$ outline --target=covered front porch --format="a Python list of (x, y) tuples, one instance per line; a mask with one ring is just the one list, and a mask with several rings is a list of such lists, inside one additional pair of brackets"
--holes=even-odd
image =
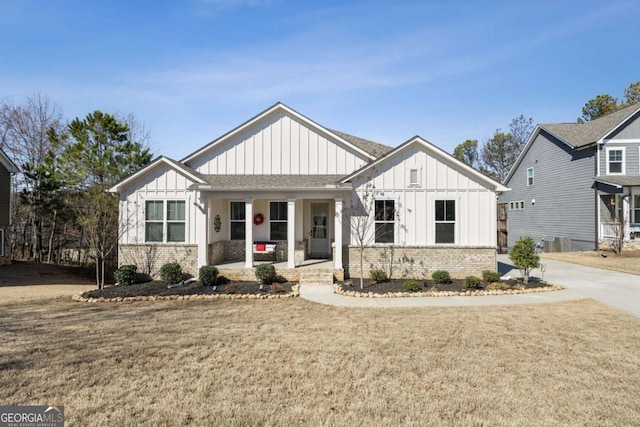
[(625, 242), (632, 242), (636, 245), (640, 245), (640, 177), (607, 177), (596, 180), (596, 186), (598, 193), (598, 235), (600, 242), (614, 239), (621, 239)]
[(280, 275), (280, 270), (301, 268), (315, 264), (317, 259), (325, 263), (330, 262), (332, 270), (343, 270), (343, 210), (344, 200), (350, 187), (336, 184), (337, 176), (312, 177), (306, 180), (296, 177), (291, 179), (281, 176), (270, 182), (275, 177), (253, 176), (234, 176), (235, 182), (198, 188), (202, 207), (202, 216), (207, 228), (206, 236), (197, 236), (202, 240), (207, 239), (200, 244), (199, 264), (205, 263), (234, 268), (252, 269), (257, 262), (274, 262)]

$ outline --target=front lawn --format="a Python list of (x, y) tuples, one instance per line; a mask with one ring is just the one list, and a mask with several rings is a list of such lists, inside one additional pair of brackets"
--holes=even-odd
[(176, 301), (88, 304), (58, 298), (0, 305), (0, 400), (3, 404), (64, 405), (67, 425), (321, 426), (542, 426), (581, 425), (640, 426), (640, 318), (589, 300), (549, 304), (485, 307), (356, 309), (325, 306), (299, 299)]

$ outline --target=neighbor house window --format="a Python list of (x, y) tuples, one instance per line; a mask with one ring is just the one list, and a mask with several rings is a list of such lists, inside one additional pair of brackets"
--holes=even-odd
[(633, 223), (640, 223), (640, 195), (634, 195), (633, 198)]
[(375, 200), (375, 243), (394, 243), (395, 202), (393, 200)]
[(614, 149), (608, 148), (606, 152), (607, 154), (607, 174), (625, 174), (624, 161), (624, 148), (618, 148)]
[(287, 202), (270, 202), (270, 240), (287, 240)]
[(516, 201), (514, 202), (509, 202), (509, 210), (522, 210), (525, 208), (525, 204), (524, 201)]
[(435, 200), (435, 243), (455, 243), (455, 222), (456, 218), (455, 207), (455, 200)]
[(246, 221), (245, 210), (245, 202), (230, 202), (230, 240), (245, 240), (245, 225)]
[(527, 169), (527, 186), (533, 186), (534, 184), (534, 168), (532, 167)]
[(154, 200), (145, 202), (145, 242), (186, 242), (185, 211), (185, 201), (179, 201), (171, 200), (167, 201), (159, 200)]

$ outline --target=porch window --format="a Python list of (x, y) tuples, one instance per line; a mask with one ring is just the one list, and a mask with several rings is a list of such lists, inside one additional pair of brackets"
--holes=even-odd
[(527, 169), (527, 186), (533, 186), (534, 184), (534, 168), (532, 167)]
[(607, 174), (625, 174), (624, 161), (624, 148), (617, 148), (615, 149), (609, 148), (606, 150), (607, 154)]
[(391, 200), (375, 200), (375, 243), (394, 243), (395, 239), (394, 233), (395, 207), (395, 201)]
[(633, 198), (633, 223), (640, 223), (640, 195), (634, 195)]
[(435, 243), (440, 244), (455, 243), (455, 221), (456, 217), (455, 210), (455, 200), (435, 200)]
[(270, 240), (287, 240), (287, 202), (270, 202)]
[(230, 202), (230, 240), (245, 240), (245, 225), (246, 221), (245, 208), (245, 202)]
[(151, 200), (145, 202), (145, 242), (182, 242), (186, 241), (185, 205), (185, 201), (181, 201), (171, 200), (167, 201), (161, 200)]

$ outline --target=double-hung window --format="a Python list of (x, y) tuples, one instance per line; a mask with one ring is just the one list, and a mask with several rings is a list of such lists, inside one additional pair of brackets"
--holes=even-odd
[(527, 169), (527, 186), (533, 186), (534, 184), (534, 169), (535, 168), (531, 167)]
[(456, 215), (455, 200), (435, 200), (435, 244), (448, 244), (455, 243), (455, 227)]
[(270, 240), (287, 240), (287, 202), (270, 202)]
[(624, 155), (625, 151), (624, 148), (607, 148), (606, 152), (607, 156), (607, 174), (610, 175), (621, 174), (625, 174), (624, 159)]
[(181, 200), (149, 200), (145, 202), (145, 242), (186, 242), (185, 201)]
[(245, 240), (245, 225), (246, 221), (245, 210), (245, 202), (230, 202), (230, 240)]
[(375, 221), (375, 243), (394, 243), (395, 239), (394, 233), (395, 225), (395, 204), (394, 200), (375, 200), (375, 213), (374, 217)]

